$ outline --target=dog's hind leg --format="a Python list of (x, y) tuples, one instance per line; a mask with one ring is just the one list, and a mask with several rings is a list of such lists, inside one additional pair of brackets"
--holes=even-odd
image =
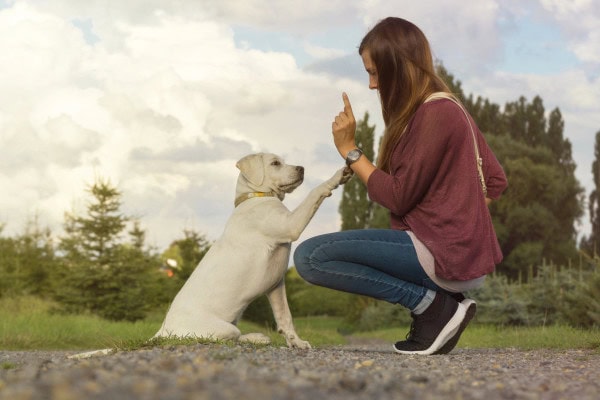
[(207, 326), (202, 330), (207, 331), (215, 332), (210, 336), (215, 339), (227, 340), (231, 340), (248, 343), (259, 344), (270, 344), (271, 342), (269, 337), (261, 333), (250, 333), (242, 335), (238, 327), (235, 325), (226, 321), (213, 317), (208, 322), (205, 318), (204, 322)]
[(263, 344), (267, 345), (271, 343), (271, 341), (269, 337), (261, 333), (248, 333), (250, 334), (246, 334), (239, 336), (238, 341), (241, 342), (256, 344)]
[(217, 317), (209, 313), (197, 313), (192, 320), (187, 316), (184, 318), (176, 318), (178, 315), (173, 315), (169, 318), (168, 323), (164, 323), (160, 330), (154, 337), (189, 338), (194, 338), (210, 340), (237, 340), (241, 334), (240, 330), (233, 324)]

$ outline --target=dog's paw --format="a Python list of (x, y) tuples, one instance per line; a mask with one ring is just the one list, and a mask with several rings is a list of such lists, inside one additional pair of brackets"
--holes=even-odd
[[(339, 186), (345, 184), (353, 175), (353, 171), (349, 167), (345, 167), (338, 170), (330, 179), (326, 181), (327, 188), (331, 191), (335, 189)], [(331, 195), (331, 193), (328, 194)]]
[(301, 339), (298, 337), (296, 337), (292, 339), (287, 341), (288, 347), (292, 348), (303, 349), (311, 349), (312, 347), (309, 342)]
[(295, 331), (289, 331), (285, 332), (280, 330), (279, 333), (281, 333), (285, 339), (286, 343), (289, 348), (308, 349), (312, 348), (309, 342), (301, 339)]
[(346, 183), (351, 179), (354, 174), (353, 170), (349, 167), (347, 166), (341, 169), (342, 173), (342, 175), (339, 181), (340, 186), (341, 185), (343, 185)]

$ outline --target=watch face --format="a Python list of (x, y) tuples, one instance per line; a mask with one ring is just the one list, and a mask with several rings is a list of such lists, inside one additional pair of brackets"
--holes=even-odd
[(347, 165), (353, 164), (352, 163), (357, 161), (360, 157), (362, 155), (362, 151), (358, 149), (353, 149), (355, 150), (351, 150), (347, 155), (346, 162)]
[(353, 161), (357, 160), (360, 156), (360, 151), (356, 149), (353, 150), (348, 153), (348, 154), (347, 158)]

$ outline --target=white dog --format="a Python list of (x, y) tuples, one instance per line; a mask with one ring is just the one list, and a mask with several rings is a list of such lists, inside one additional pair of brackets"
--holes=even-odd
[(255, 299), (263, 294), (267, 295), (280, 333), (284, 336), (289, 347), (310, 348), (310, 343), (299, 338), (295, 331), (286, 296), (284, 281), (290, 254), (291, 242), (297, 240), (322, 202), (332, 191), (351, 177), (352, 171), (347, 168), (340, 169), (335, 175), (312, 190), (304, 201), (294, 211), (290, 211), (281, 203), (286, 193), (290, 193), (303, 182), (304, 167), (286, 165), (281, 158), (273, 154), (260, 153), (243, 157), (236, 165), (240, 172), (236, 189), (235, 208), (225, 227), (223, 234), (212, 246), (172, 302), (161, 328), (154, 337), (196, 337), (237, 340), (258, 343), (270, 343), (269, 337), (258, 333), (242, 335), (236, 325), (246, 307)]

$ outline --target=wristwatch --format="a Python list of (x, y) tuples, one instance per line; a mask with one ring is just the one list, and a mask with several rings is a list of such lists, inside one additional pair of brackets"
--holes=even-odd
[(355, 162), (359, 160), (363, 153), (361, 149), (356, 148), (348, 152), (348, 153), (346, 157), (346, 165), (349, 166)]

